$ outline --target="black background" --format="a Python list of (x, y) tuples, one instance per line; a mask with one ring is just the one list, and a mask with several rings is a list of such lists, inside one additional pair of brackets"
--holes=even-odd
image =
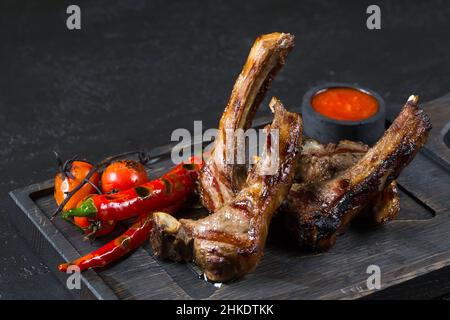
[[(204, 120), (204, 127), (215, 127), (251, 45), (257, 35), (277, 31), (289, 32), (296, 35), (296, 47), (289, 57), (286, 65), (275, 81), (269, 95), (276, 95), (289, 107), (299, 107), (304, 92), (311, 86), (330, 81), (355, 82), (377, 91), (387, 100), (401, 103), (412, 93), (419, 94), (424, 102), (449, 92), (450, 85), (450, 3), (446, 1), (157, 1), (130, 0), (124, 1), (23, 1), (3, 1), (0, 5), (0, 213), (0, 299), (27, 298), (67, 298), (71, 297), (51, 273), (50, 267), (43, 264), (9, 222), (8, 214), (22, 214), (6, 193), (11, 190), (51, 178), (55, 172), (54, 149), (67, 158), (77, 154), (95, 161), (112, 154), (138, 148), (149, 148), (168, 143), (173, 129), (182, 127), (193, 130), (193, 120)], [(69, 32), (66, 27), (66, 9), (69, 4), (79, 4), (82, 12), (82, 30)], [(369, 4), (379, 4), (382, 15), (382, 30), (371, 31), (366, 28), (366, 9)], [(260, 112), (267, 112), (267, 103), (263, 103)]]

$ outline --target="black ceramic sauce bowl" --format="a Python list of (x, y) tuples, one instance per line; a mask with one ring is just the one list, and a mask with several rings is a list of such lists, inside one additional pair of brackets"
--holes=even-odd
[[(304, 134), (323, 143), (337, 142), (345, 139), (355, 141), (359, 141), (371, 145), (377, 142), (384, 132), (386, 110), (385, 103), (381, 96), (372, 90), (356, 85), (345, 83), (326, 83), (328, 84), (313, 87), (305, 93), (302, 103), (302, 113), (304, 124)], [(352, 121), (346, 121), (329, 118), (314, 110), (311, 102), (314, 95), (331, 88), (352, 88), (363, 92), (370, 95), (376, 99), (378, 103), (378, 110), (374, 115), (364, 120)]]

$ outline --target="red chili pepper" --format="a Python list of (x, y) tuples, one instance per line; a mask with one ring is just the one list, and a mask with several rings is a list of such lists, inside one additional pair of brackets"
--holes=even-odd
[(190, 163), (183, 163), (178, 165), (160, 178), (121, 192), (113, 194), (109, 194), (95, 195), (85, 200), (76, 208), (63, 212), (62, 217), (66, 219), (72, 216), (79, 216), (88, 217), (104, 221), (114, 221), (123, 220), (153, 211), (157, 211), (169, 206), (184, 202), (193, 191), (195, 187), (195, 182), (202, 164), (198, 159), (193, 158)]
[[(149, 238), (152, 227), (152, 213), (148, 213), (140, 216), (138, 220), (126, 231), (120, 236), (96, 250), (69, 263), (59, 264), (58, 269), (62, 272), (66, 272), (69, 266), (75, 265), (79, 267), (81, 271), (91, 268), (103, 267), (119, 259), (131, 251), (142, 245), (145, 240)], [(161, 211), (171, 213), (175, 212), (182, 207), (182, 202)]]
[(152, 225), (151, 214), (144, 215), (122, 235), (100, 248), (72, 262), (61, 264), (57, 267), (61, 272), (66, 272), (68, 267), (74, 265), (78, 266), (81, 271), (91, 268), (107, 266), (106, 265), (118, 259), (127, 253), (141, 245), (149, 235)]

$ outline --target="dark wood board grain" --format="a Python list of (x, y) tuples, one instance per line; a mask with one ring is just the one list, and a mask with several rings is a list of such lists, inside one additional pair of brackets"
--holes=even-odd
[[(399, 291), (395, 288), (412, 288), (418, 297), (424, 298), (444, 294), (443, 288), (448, 288), (450, 269), (450, 224), (450, 172), (446, 152), (438, 141), (440, 137), (445, 138), (445, 117), (439, 122), (440, 114), (447, 114), (450, 103), (448, 96), (425, 105), (425, 109), (432, 116), (434, 126), (430, 140), (426, 147), (404, 171), (399, 179), (402, 209), (397, 220), (375, 227), (354, 226), (338, 238), (337, 245), (325, 253), (309, 253), (298, 250), (280, 237), (272, 230), (263, 259), (255, 272), (238, 281), (217, 286), (203, 280), (199, 271), (192, 265), (160, 261), (154, 258), (148, 244), (130, 254), (127, 258), (103, 269), (83, 273), (83, 291), (74, 295), (81, 298), (116, 299), (342, 299), (369, 298), (398, 298)], [(82, 240), (82, 236), (70, 225), (58, 219), (52, 222), (48, 219), (55, 206), (52, 197), (52, 181), (48, 181), (10, 192), (13, 198), (25, 214), (16, 218), (16, 224), (63, 282), (68, 276), (56, 272), (56, 265), (61, 261), (74, 259), (100, 246), (114, 236), (96, 242), (92, 245)], [(157, 176), (171, 166), (168, 156), (171, 147), (162, 147), (153, 151), (152, 175)], [(366, 285), (368, 265), (379, 265), (381, 272), (382, 290), (369, 290)], [(399, 109), (390, 108), (390, 121)], [(120, 233), (127, 225), (123, 225), (115, 233)], [(261, 119), (258, 124), (264, 123), (268, 119)], [(441, 282), (440, 286), (430, 284)]]

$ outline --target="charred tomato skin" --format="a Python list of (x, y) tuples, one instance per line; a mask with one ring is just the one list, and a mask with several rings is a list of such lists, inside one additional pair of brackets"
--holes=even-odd
[[(93, 165), (87, 162), (81, 161), (73, 161), (70, 166), (69, 171), (70, 175), (60, 172), (57, 173), (55, 177), (55, 182), (54, 197), (57, 205), (60, 205), (66, 197), (68, 192), (72, 191), (76, 187), (83, 182), (83, 181), (93, 167)], [(96, 193), (95, 187), (87, 183), (75, 193), (63, 208), (64, 211), (75, 208), (80, 201), (90, 194)], [(94, 173), (89, 180), (93, 184), (97, 186), (99, 182), (99, 173)]]
[(145, 168), (140, 162), (132, 160), (121, 160), (112, 163), (106, 167), (102, 174), (101, 181), (101, 188), (104, 193), (111, 193), (126, 190), (145, 183), (148, 181), (148, 176)]

